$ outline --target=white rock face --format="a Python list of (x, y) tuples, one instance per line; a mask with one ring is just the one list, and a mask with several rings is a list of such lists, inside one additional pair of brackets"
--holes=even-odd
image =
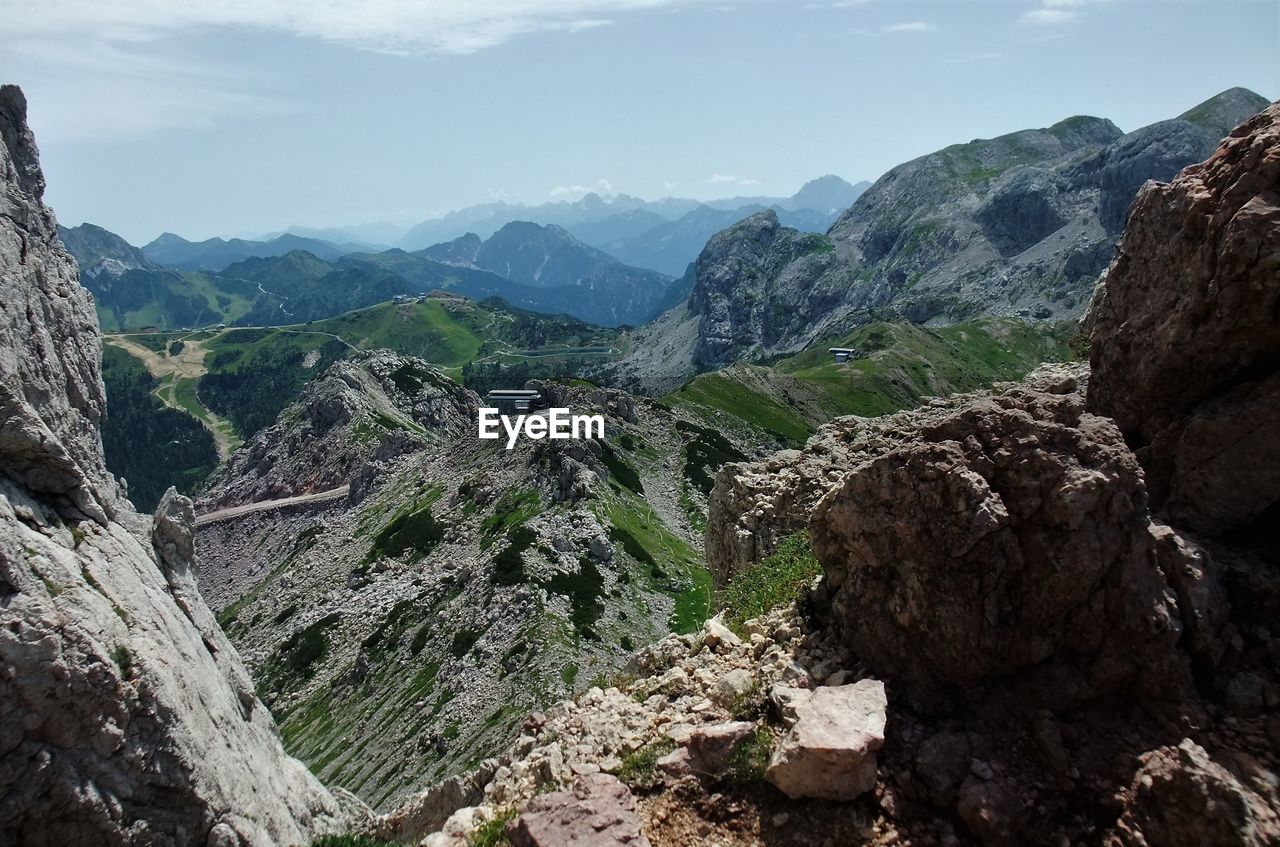
[(797, 720), (775, 750), (765, 777), (790, 797), (850, 800), (872, 789), (876, 784), (877, 752), (883, 744), (887, 715), (887, 700), (883, 683), (877, 680), (865, 679), (851, 685), (819, 688), (792, 698)]
[(91, 300), (78, 283), (76, 266), (57, 239), (54, 217), (41, 201), (44, 184), (20, 89), (0, 87), (0, 456), (0, 843), (30, 845), (295, 845), (339, 826), (339, 805), (301, 764), (283, 754), (271, 717), (256, 697), (239, 658), (200, 597), (192, 574), (191, 502), (169, 491), (154, 522), (135, 513), (105, 469), (98, 426), (106, 407), (100, 372), (100, 336)]

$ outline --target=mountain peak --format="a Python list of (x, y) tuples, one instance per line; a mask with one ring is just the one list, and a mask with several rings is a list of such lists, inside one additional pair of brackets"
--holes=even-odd
[(839, 176), (828, 174), (808, 181), (792, 196), (786, 205), (793, 209), (810, 209), (830, 213), (841, 211), (852, 204), (871, 184), (864, 181), (854, 186)]
[(1220, 137), (1225, 135), (1248, 118), (1266, 108), (1269, 102), (1266, 98), (1248, 89), (1241, 87), (1233, 87), (1217, 94), (1178, 116), (1180, 120), (1187, 121), (1210, 131)]

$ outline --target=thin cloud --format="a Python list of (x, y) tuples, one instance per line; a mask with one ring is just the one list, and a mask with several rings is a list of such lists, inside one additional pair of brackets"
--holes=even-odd
[(1075, 12), (1056, 8), (1042, 8), (1024, 12), (1020, 19), (1024, 22), (1039, 25), (1060, 25), (1069, 22), (1075, 18)]
[(575, 32), (610, 24), (612, 16), (650, 9), (689, 5), (704, 0), (486, 0), (482, 3), (475, 0), (327, 0), (303, 6), (292, 0), (204, 0), (198, 3), (157, 0), (10, 0), (6, 14), (7, 37), (14, 39), (61, 33), (74, 29), (95, 33), (108, 41), (147, 41), (171, 34), (209, 28), (234, 28), (274, 31), (376, 51), (401, 54), (424, 53), (468, 54), (495, 46), (521, 35), (543, 31)]
[(576, 33), (605, 26), (621, 15), (657, 9), (676, 10), (714, 0), (370, 0), (318, 0), (309, 4), (288, 0), (8, 0), (4, 8), (4, 51), (10, 74), (25, 82), (43, 137), (54, 141), (110, 141), (143, 137), (165, 131), (209, 127), (238, 116), (295, 112), (301, 108), (283, 81), (251, 77), (227, 62), (209, 62), (190, 47), (194, 37), (222, 31), (272, 33), (393, 55), (469, 54), (494, 47), (520, 36), (540, 32)]
[(930, 22), (920, 21), (907, 22), (883, 26), (882, 31), (886, 33), (910, 33), (936, 31), (938, 27)]
[(1110, 2), (1110, 0), (1040, 0), (1040, 7), (1025, 11), (1019, 18), (1020, 22), (1043, 26), (1056, 26), (1066, 24), (1076, 19), (1079, 11), (1088, 6), (1099, 6)]

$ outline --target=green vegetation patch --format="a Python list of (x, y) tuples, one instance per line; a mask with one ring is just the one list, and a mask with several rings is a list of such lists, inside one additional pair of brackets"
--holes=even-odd
[(571, 620), (579, 636), (594, 639), (598, 637), (592, 628), (603, 612), (604, 579), (590, 556), (582, 556), (579, 561), (579, 570), (573, 573), (559, 572), (543, 583), (545, 589), (569, 598), (571, 606)]
[(365, 560), (370, 561), (380, 557), (396, 558), (408, 552), (411, 562), (420, 561), (432, 552), (443, 539), (443, 527), (434, 519), (429, 505), (415, 511), (395, 517), (374, 536), (372, 546)]
[(637, 470), (624, 457), (619, 454), (607, 443), (601, 441), (602, 459), (610, 474), (610, 481), (620, 485), (639, 495), (644, 496), (643, 486)]
[(656, 767), (657, 760), (675, 750), (676, 746), (675, 742), (665, 736), (623, 756), (621, 767), (617, 770), (617, 777), (623, 782), (633, 789), (648, 790), (657, 787), (662, 781)]
[(608, 498), (606, 510), (610, 539), (635, 560), (647, 568), (649, 577), (654, 587), (671, 597), (676, 602), (670, 623), (674, 631), (682, 633), (692, 632), (702, 625), (710, 612), (713, 595), (712, 579), (701, 556), (684, 540), (670, 532), (648, 504), (630, 494), (622, 493)]
[(760, 393), (725, 374), (711, 373), (697, 376), (669, 397), (672, 402), (681, 402), (703, 408), (722, 411), (771, 434), (781, 442), (793, 445), (801, 444), (812, 434), (813, 428), (795, 411), (773, 398)]
[(816, 576), (822, 574), (822, 567), (813, 555), (807, 533), (797, 533), (784, 540), (775, 552), (732, 578), (719, 597), (719, 605), (725, 612), (726, 625), (740, 634), (746, 621), (760, 616), (779, 606), (795, 601)]
[(501, 811), (492, 819), (480, 825), (468, 836), (467, 847), (507, 847), (511, 843), (506, 832), (506, 824), (516, 816), (516, 809), (506, 809)]
[(730, 783), (744, 786), (762, 782), (771, 757), (774, 737), (766, 726), (758, 726), (752, 734), (735, 745), (721, 778)]
[(536, 539), (536, 533), (521, 524), (509, 529), (507, 533), (508, 544), (495, 556), (493, 580), (495, 584), (507, 586), (527, 583), (528, 576), (523, 563), (523, 553), (531, 547)]
[(684, 448), (685, 459), (683, 468), (685, 477), (702, 492), (709, 494), (713, 488), (715, 474), (725, 463), (745, 461), (747, 457), (736, 448), (718, 431), (685, 421), (676, 421), (676, 428), (687, 437)]
[(525, 489), (506, 493), (496, 502), (492, 513), (481, 522), (481, 549), (487, 549), (497, 538), (505, 533), (509, 535), (511, 529), (522, 525), (541, 511), (541, 503), (537, 492), (531, 489)]
[(330, 631), (341, 619), (340, 613), (333, 612), (315, 621), (291, 635), (275, 652), (264, 670), (264, 676), (268, 679), (277, 680), (290, 677), (305, 678), (312, 670), (315, 664), (327, 654), (330, 643)]

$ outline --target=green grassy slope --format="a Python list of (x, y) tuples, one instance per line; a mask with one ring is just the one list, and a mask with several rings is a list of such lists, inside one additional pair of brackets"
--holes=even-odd
[[(1065, 344), (1069, 330), (1061, 325), (1031, 323), (1011, 318), (983, 318), (939, 329), (904, 323), (872, 323), (842, 337), (825, 340), (812, 348), (767, 366), (739, 365), (696, 377), (664, 400), (689, 407), (711, 420), (724, 413), (774, 435), (782, 443), (799, 444), (824, 421), (840, 415), (876, 416), (915, 405), (922, 398), (978, 389), (998, 381), (1019, 379), (1041, 362), (1070, 358)], [(826, 348), (835, 346), (856, 349), (855, 359), (836, 365)]]

